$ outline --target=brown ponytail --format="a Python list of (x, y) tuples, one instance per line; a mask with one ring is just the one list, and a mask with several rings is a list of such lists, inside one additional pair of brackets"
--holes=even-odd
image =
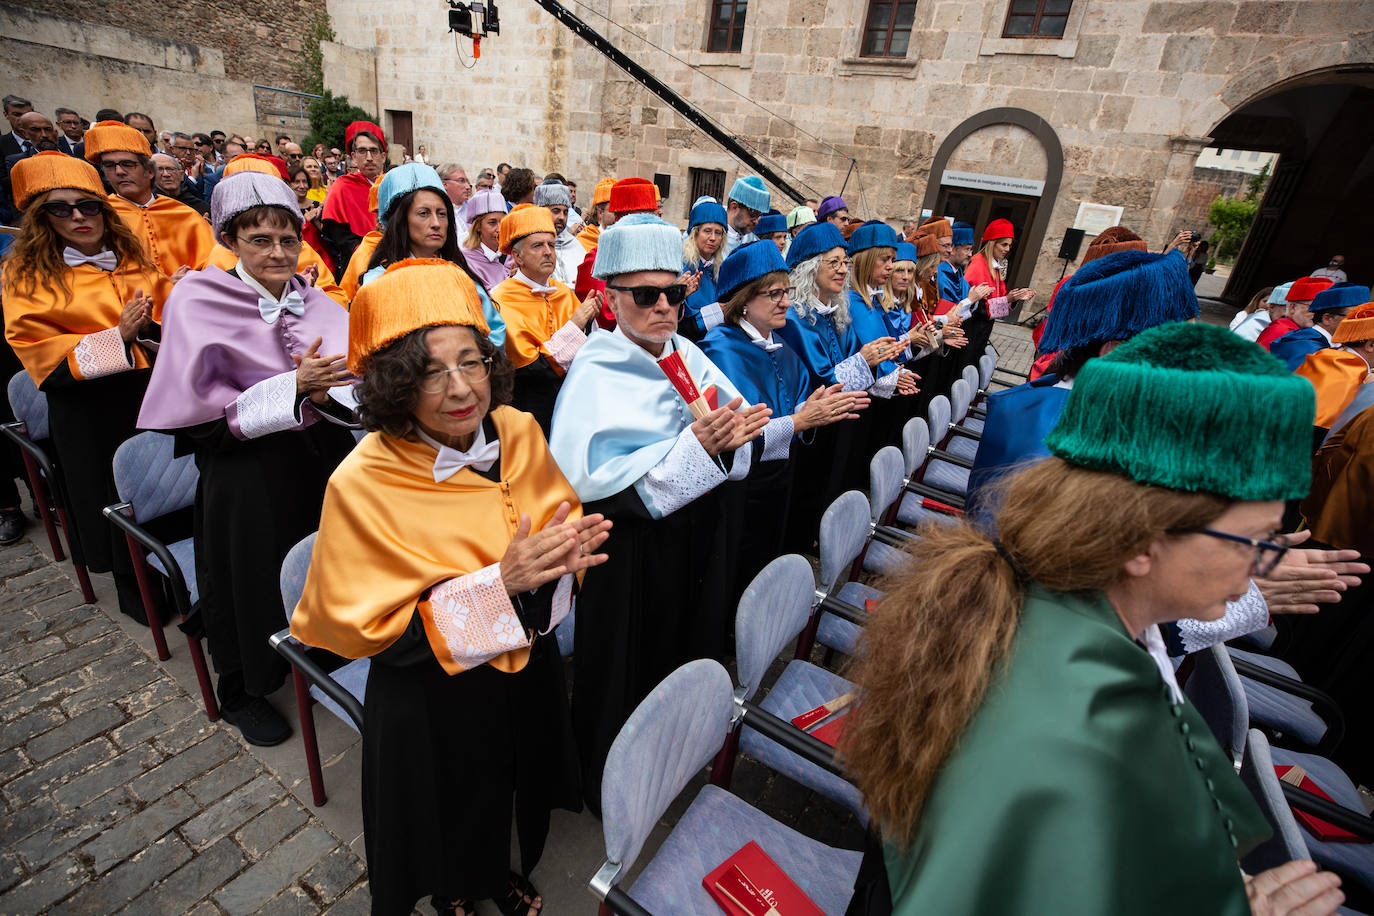
[(929, 527), (910, 548), (912, 562), (906, 570), (882, 584), (885, 599), (865, 628), (862, 645), (846, 674), (864, 690), (864, 699), (851, 716), (840, 747), (873, 816), (889, 838), (905, 844), (943, 764), (957, 744), (1013, 642), (1029, 580), (1055, 592), (1101, 590), (1122, 576), (1122, 564), (1170, 529), (1196, 529), (1218, 517), (1230, 503), (1218, 497), (1146, 486), (1114, 474), (1087, 470), (1051, 457), (1008, 479), (998, 523), (1000, 543), (965, 521), (950, 527)]

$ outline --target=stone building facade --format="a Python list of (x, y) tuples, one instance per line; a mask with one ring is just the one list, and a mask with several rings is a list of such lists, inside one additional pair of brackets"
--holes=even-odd
[[(1374, 2), (1363, 0), (1073, 0), (1061, 37), (1003, 38), (1009, 0), (921, 0), (915, 4), (909, 47), (902, 58), (872, 58), (859, 54), (870, 0), (755, 0), (748, 5), (739, 54), (706, 51), (713, 0), (595, 0), (569, 9), (784, 172), (811, 198), (841, 190), (861, 215), (899, 221), (931, 209), (981, 221), (1009, 215), (1022, 236), (1013, 280), (1047, 292), (1065, 266), (1055, 257), (1083, 202), (1122, 208), (1120, 220), (1159, 248), (1172, 236), (1196, 159), (1217, 126), (1259, 97), (1323, 73), (1366, 84), (1374, 65)], [(690, 205), (693, 178), (717, 169), (727, 184), (744, 170), (734, 158), (532, 3), (502, 3), (502, 33), (484, 41), (481, 60), (472, 61), (470, 42), (447, 33), (445, 4), (394, 0), (327, 0), (341, 44), (376, 53), (375, 96), (380, 109), (413, 115), (414, 142), (471, 169), (503, 161), (564, 172), (588, 187), (602, 176), (668, 176), (672, 186), (664, 215), (680, 221)], [(793, 203), (775, 190), (775, 204), (785, 212)]]

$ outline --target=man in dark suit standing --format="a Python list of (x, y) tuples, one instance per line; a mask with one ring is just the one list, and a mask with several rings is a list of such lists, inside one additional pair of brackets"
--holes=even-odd
[(58, 150), (58, 131), (47, 117), (37, 112), (29, 111), (19, 117), (15, 126), (17, 133), (24, 138), (23, 149), (19, 152), (4, 157), (4, 174), (0, 178), (4, 182), (0, 187), (0, 219), (7, 225), (16, 225), (19, 214), (14, 205), (8, 174), (16, 162), (34, 155), (39, 151)]
[(58, 139), (58, 147), (61, 151), (77, 158), (84, 158), (84, 144), (83, 139), (84, 131), (79, 113), (69, 108), (57, 108), (55, 113), (58, 127), (61, 133)]
[(0, 135), (0, 156), (7, 157), (24, 152), (31, 147), (26, 144), (26, 139), (19, 127), (18, 122), (23, 115), (32, 111), (32, 104), (27, 100), (11, 94), (3, 97), (4, 114), (10, 125), (11, 131)]

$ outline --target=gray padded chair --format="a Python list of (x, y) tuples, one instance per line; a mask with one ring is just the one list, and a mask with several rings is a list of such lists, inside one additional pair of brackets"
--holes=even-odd
[[(1327, 750), (1322, 744), (1330, 730), (1327, 722), (1318, 712), (1312, 701), (1304, 699), (1280, 688), (1266, 684), (1240, 674), (1249, 709), (1250, 722), (1263, 728), (1297, 740), (1310, 749)], [(1301, 677), (1295, 668), (1278, 658), (1230, 647), (1230, 656), (1301, 684)]]
[(280, 590), (288, 627), (270, 637), (269, 644), (291, 664), (301, 733), (304, 745), (314, 804), (319, 807), (327, 802), (315, 728), (313, 706), (317, 701), (356, 732), (360, 732), (363, 724), (363, 703), (371, 659), (352, 660), (328, 674), (307, 653), (307, 647), (289, 634), (290, 619), (303, 593), (316, 535), (312, 533), (292, 547), (283, 563), (280, 575)]
[[(161, 625), (161, 601), (148, 573), (155, 569), (167, 582), (165, 594), (170, 595), (179, 617), (184, 621), (193, 614), (199, 598), (193, 537), (187, 537), (168, 544), (149, 533), (146, 524), (194, 505), (200, 476), (193, 455), (175, 456), (175, 438), (165, 433), (146, 431), (129, 438), (117, 448), (112, 461), (113, 476), (120, 503), (105, 508), (102, 513), (125, 537), (158, 657), (166, 661), (170, 656)], [(217, 700), (199, 638), (185, 634), (208, 716), (212, 721), (218, 718)]]
[[(789, 643), (795, 641), (807, 626), (814, 598), (814, 578), (809, 562), (797, 554), (781, 556), (767, 565), (747, 587), (739, 603), (735, 625), (735, 642), (739, 686), (734, 693), (739, 701), (753, 700), (769, 667)], [(738, 745), (744, 753), (801, 784), (853, 810), (863, 824), (868, 820), (861, 793), (854, 785), (752, 729), (743, 728)], [(855, 689), (854, 684), (823, 668), (806, 661), (791, 659), (758, 706), (785, 722)]]
[(1238, 769), (1241, 763), (1249, 726), (1248, 713), (1244, 691), (1224, 645), (1215, 645), (1191, 655), (1194, 662), (1193, 669), (1183, 687), (1183, 691), (1201, 715), (1223, 750)]
[[(97, 600), (84, 561), (84, 555), (67, 507), (60, 471), (49, 447), (50, 430), (46, 394), (38, 389), (27, 372), (22, 370), (9, 379), (7, 393), (14, 420), (0, 425), (0, 432), (19, 448), (31, 492), (55, 560), (63, 561), (69, 552), (85, 604), (94, 604)], [(57, 530), (59, 524), (63, 527), (68, 545), (65, 553)]]
[(924, 485), (922, 478), (931, 451), (929, 428), (924, 418), (913, 417), (904, 424), (902, 435), (904, 471), (903, 491), (896, 517), (897, 524), (913, 528), (929, 523), (946, 525), (956, 523), (961, 507), (953, 507), (942, 499), (949, 499), (950, 495)]
[[(871, 516), (867, 499), (857, 491), (849, 491), (841, 495), (828, 507), (821, 520), (819, 539), (820, 571), (820, 595), (834, 597), (847, 604), (862, 608), (869, 599), (880, 599), (882, 594), (879, 590), (851, 579), (855, 560), (861, 556), (867, 543)], [(820, 610), (814, 638), (828, 649), (853, 656), (857, 647), (861, 626), (828, 611)], [(804, 640), (806, 651), (809, 655), (809, 640)]]
[[(931, 440), (937, 450), (931, 457), (927, 465), (923, 480), (928, 485), (957, 495), (962, 498), (967, 492), (969, 474), (972, 463), (970, 459), (940, 451), (952, 435), (950, 428), (952, 414), (951, 399), (942, 394), (933, 397), (927, 409), (927, 422)], [(963, 379), (957, 379), (954, 384), (958, 386), (963, 385)]]
[(890, 575), (898, 572), (909, 562), (904, 546), (914, 535), (890, 526), (899, 498), (903, 495), (904, 475), (904, 459), (902, 451), (894, 446), (886, 446), (878, 451), (870, 461), (870, 539), (863, 556), (862, 570), (881, 575)]
[(862, 855), (859, 851), (839, 849), (809, 838), (773, 820), (722, 788), (707, 784), (699, 792), (631, 887), (622, 890), (617, 881), (635, 864), (649, 836), (675, 798), (717, 752), (725, 738), (734, 707), (730, 677), (718, 662), (702, 659), (684, 665), (659, 684), (627, 720), (609, 751), (602, 782), (603, 833), (607, 859), (590, 881), (590, 887), (608, 910), (618, 913), (711, 914), (719, 909), (702, 886), (702, 878), (752, 839), (829, 916), (843, 914), (851, 898)]

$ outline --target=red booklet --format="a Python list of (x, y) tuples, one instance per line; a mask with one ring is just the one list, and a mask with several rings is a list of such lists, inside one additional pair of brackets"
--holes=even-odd
[(876, 609), (878, 605), (878, 599), (867, 598), (864, 603), (864, 608), (867, 613), (873, 613)]
[[(1306, 812), (1293, 807), (1293, 813), (1299, 822), (1313, 835), (1324, 842), (1367, 842), (1357, 835)], [(1308, 777), (1301, 767), (1295, 767), (1287, 765), (1275, 765), (1275, 771), (1281, 780), (1297, 786), (1301, 789), (1323, 799), (1334, 803), (1333, 799), (1312, 780)], [(1294, 769), (1298, 772), (1289, 775)]]
[(703, 886), (727, 916), (823, 916), (823, 912), (806, 895), (755, 842), (751, 841), (702, 879)]
[(837, 747), (839, 739), (845, 726), (847, 715), (841, 715), (833, 718), (809, 733), (832, 747)]

